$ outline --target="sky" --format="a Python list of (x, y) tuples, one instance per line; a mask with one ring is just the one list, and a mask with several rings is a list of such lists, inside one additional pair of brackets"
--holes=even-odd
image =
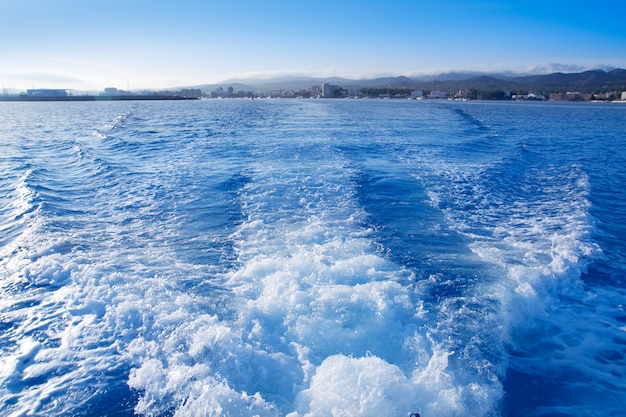
[(626, 68), (626, 1), (622, 0), (402, 0), (89, 0), (0, 0), (0, 85), (3, 89), (56, 88), (95, 91), (110, 87), (124, 89), (165, 88), (212, 84), (234, 78), (265, 78), (284, 75), (300, 75), (318, 77), (372, 78), (379, 76), (411, 76), (456, 71), (534, 73), (575, 72), (591, 69)]

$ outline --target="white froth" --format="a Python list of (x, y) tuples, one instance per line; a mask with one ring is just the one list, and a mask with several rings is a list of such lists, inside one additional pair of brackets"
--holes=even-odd
[[(582, 286), (579, 276), (600, 252), (593, 240), (588, 198), (590, 182), (579, 165), (562, 168), (538, 163), (510, 184), (499, 184), (507, 162), (487, 155), (459, 161), (452, 148), (468, 138), (464, 120), (429, 122), (438, 107), (399, 115), (385, 106), (388, 117), (411, 118), (411, 132), (396, 132), (384, 117), (353, 119), (352, 129), (368, 123), (372, 131), (344, 135), (343, 128), (319, 122), (354, 117), (327, 112), (329, 104), (292, 104), (259, 106), (230, 100), (221, 105), (232, 111), (213, 121), (215, 107), (201, 107), (196, 121), (180, 120), (179, 110), (159, 118), (140, 106), (97, 125), (83, 126), (71, 141), (48, 144), (39, 163), (48, 169), (37, 179), (31, 170), (10, 180), (2, 190), (12, 201), (1, 209), (10, 220), (11, 242), (0, 250), (1, 289), (10, 295), (0, 300), (4, 354), (0, 361), (0, 405), (10, 415), (69, 415), (98, 398), (110, 399), (112, 383), (130, 397), (126, 411), (146, 415), (203, 416), (366, 416), (481, 417), (501, 414), (507, 368), (539, 378), (570, 378), (572, 397), (591, 398), (608, 384), (626, 391), (622, 376), (624, 327), (614, 325), (624, 317), (623, 296), (597, 290), (595, 296)], [(397, 264), (384, 246), (375, 214), (365, 210), (385, 210), (359, 195), (360, 157), (367, 157), (371, 170), (390, 176), (414, 173), (409, 186), (423, 186), (424, 202), (410, 202), (403, 213), (420, 220), (420, 204), (437, 213), (436, 224), (426, 224), (443, 243), (431, 252), (417, 253), (413, 269)], [(35, 182), (48, 180), (62, 185), (48, 195), (37, 195)], [(374, 155), (351, 155), (352, 150), (373, 144), (382, 150)], [(400, 225), (390, 239), (405, 239)], [(197, 124), (182, 133), (180, 123)], [(265, 120), (267, 109), (281, 112)], [(391, 162), (402, 171), (385, 170)], [(486, 130), (491, 127), (465, 115)], [(241, 109), (260, 112), (247, 117)], [(224, 216), (212, 224), (211, 215)]]
[(405, 416), (417, 410), (418, 404), (423, 403), (419, 397), (419, 391), (415, 385), (408, 380), (400, 369), (376, 357), (353, 358), (341, 355), (335, 355), (326, 358), (318, 368), (309, 388), (300, 393), (296, 401), (297, 412), (289, 414), (289, 417), (336, 416)]

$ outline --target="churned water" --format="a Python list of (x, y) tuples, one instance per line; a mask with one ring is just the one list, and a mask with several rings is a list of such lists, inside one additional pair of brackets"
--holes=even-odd
[(173, 102), (0, 103), (0, 414), (10, 416), (410, 416), (607, 416), (623, 414), (626, 397), (626, 105), (588, 104), (341, 100), (208, 100)]

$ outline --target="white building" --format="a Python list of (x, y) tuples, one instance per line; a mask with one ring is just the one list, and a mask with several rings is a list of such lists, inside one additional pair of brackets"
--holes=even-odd
[(445, 91), (441, 91), (436, 90), (432, 91), (431, 91), (429, 95), (429, 98), (434, 99), (442, 99), (446, 98), (447, 94)]

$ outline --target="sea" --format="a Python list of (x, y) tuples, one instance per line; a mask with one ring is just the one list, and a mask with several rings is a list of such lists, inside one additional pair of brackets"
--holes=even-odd
[(0, 102), (0, 416), (276, 416), (305, 417), (374, 416), (435, 417), (624, 416), (626, 399), (626, 104), (588, 103), (306, 99), (254, 100), (227, 99), (167, 102)]

